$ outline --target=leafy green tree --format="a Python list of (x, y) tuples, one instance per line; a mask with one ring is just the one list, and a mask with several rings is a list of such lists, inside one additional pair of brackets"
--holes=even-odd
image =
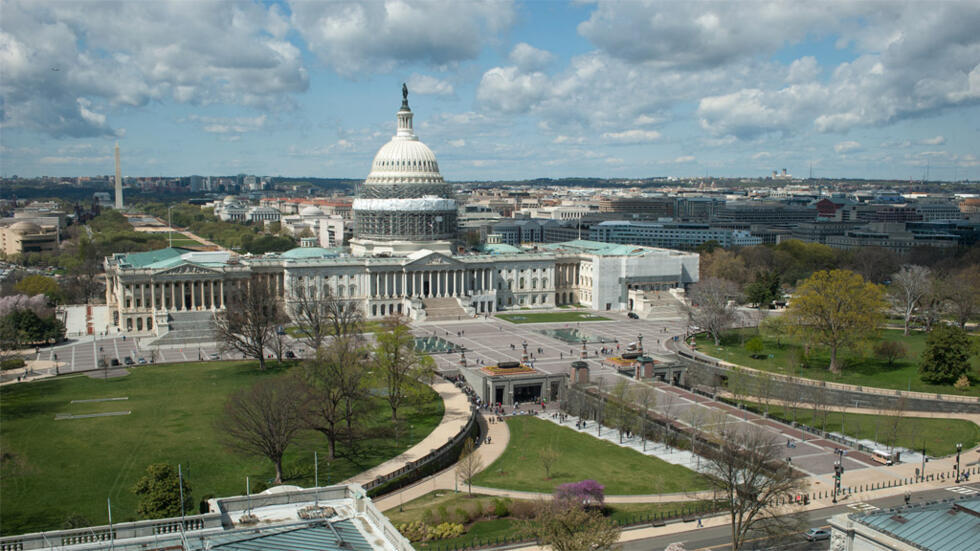
[(905, 345), (897, 341), (881, 341), (875, 345), (874, 352), (877, 357), (887, 363), (888, 367), (892, 367), (899, 358), (906, 356), (907, 352)]
[(388, 402), (392, 416), (392, 421), (398, 421), (398, 409), (409, 399), (412, 388), (411, 382), (431, 372), (433, 363), (431, 357), (420, 354), (415, 350), (415, 339), (407, 324), (401, 318), (393, 317), (385, 320), (383, 331), (376, 334), (377, 345), (374, 356), (375, 375), (379, 377), (386, 390), (385, 398)]
[(745, 350), (749, 353), (751, 357), (756, 358), (761, 356), (764, 349), (764, 344), (762, 338), (758, 336), (755, 336), (747, 341), (744, 346)]
[[(181, 515), (180, 482), (177, 469), (173, 466), (163, 463), (156, 463), (148, 466), (144, 475), (137, 481), (132, 490), (139, 499), (137, 511), (140, 517), (146, 519), (176, 517)], [(190, 487), (185, 477), (183, 481), (184, 512), (193, 512), (193, 503)]]
[(51, 302), (59, 302), (63, 299), (63, 294), (59, 285), (55, 279), (50, 277), (38, 274), (31, 274), (20, 280), (14, 287), (15, 291), (31, 296), (42, 294), (46, 296)]
[(958, 327), (941, 324), (935, 327), (928, 335), (919, 368), (922, 380), (929, 383), (938, 384), (951, 384), (957, 381), (962, 375), (966, 375), (970, 368), (970, 358), (972, 351), (972, 344), (966, 331)]
[(857, 343), (875, 332), (884, 319), (884, 313), (887, 306), (882, 286), (865, 281), (863, 277), (847, 270), (823, 270), (813, 274), (798, 287), (786, 314), (795, 332), (829, 348), (831, 356), (829, 370), (834, 373), (840, 373), (841, 367), (837, 357), (840, 349)]
[(781, 281), (779, 275), (772, 271), (766, 271), (757, 273), (754, 280), (747, 285), (744, 290), (746, 300), (750, 303), (756, 304), (761, 308), (770, 308), (773, 302), (780, 300), (783, 295), (781, 288)]

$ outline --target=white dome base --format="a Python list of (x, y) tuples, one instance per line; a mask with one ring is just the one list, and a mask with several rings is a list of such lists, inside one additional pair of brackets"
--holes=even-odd
[(379, 256), (404, 257), (419, 250), (426, 249), (448, 256), (454, 254), (455, 242), (448, 240), (416, 241), (384, 240), (386, 241), (369, 239), (355, 238), (350, 241), (351, 254), (356, 257)]

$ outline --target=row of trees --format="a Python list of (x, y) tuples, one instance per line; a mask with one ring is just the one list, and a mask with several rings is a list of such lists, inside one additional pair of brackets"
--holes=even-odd
[[(277, 484), (282, 482), (282, 458), (300, 430), (315, 430), (327, 438), (329, 459), (336, 457), (338, 442), (345, 440), (349, 449), (355, 448), (359, 421), (368, 410), (370, 401), (383, 399), (391, 412), (392, 427), (396, 440), (400, 427), (399, 410), (418, 396), (421, 388), (414, 382), (430, 374), (432, 359), (415, 352), (414, 337), (401, 318), (388, 318), (373, 347), (362, 334), (363, 316), (356, 302), (339, 298), (312, 288), (298, 291), (289, 298), (301, 340), (312, 350), (312, 357), (302, 362), (297, 370), (235, 393), (226, 404), (225, 413), (218, 426), (229, 446), (243, 452), (266, 457), (275, 464)], [(262, 284), (253, 282), (230, 300), (227, 310), (215, 317), (218, 337), (228, 348), (259, 360), (260, 369), (265, 369), (265, 354), (272, 347), (281, 359), (284, 339), (281, 327), (289, 319), (278, 299)], [(369, 389), (383, 386), (383, 398), (373, 398)]]
[(210, 209), (203, 209), (195, 205), (184, 203), (169, 205), (162, 203), (142, 203), (138, 206), (144, 211), (165, 220), (169, 217), (174, 226), (186, 228), (193, 233), (226, 247), (246, 253), (259, 254), (289, 250), (296, 246), (296, 241), (292, 236), (280, 234), (278, 223), (272, 224), (267, 228), (262, 224), (226, 222), (219, 220)]

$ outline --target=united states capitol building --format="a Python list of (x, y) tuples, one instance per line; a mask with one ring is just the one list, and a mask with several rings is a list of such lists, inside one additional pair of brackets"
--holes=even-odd
[(112, 324), (118, 331), (146, 335), (164, 335), (183, 320), (206, 318), (225, 308), (229, 297), (249, 281), (264, 284), (288, 305), (297, 288), (328, 289), (335, 297), (359, 301), (368, 320), (401, 314), (415, 321), (458, 319), (510, 309), (543, 309), (576, 303), (600, 311), (632, 310), (645, 292), (685, 287), (698, 279), (698, 254), (673, 250), (578, 240), (519, 248), (501, 243), (492, 234), (479, 253), (466, 250), (459, 239), (457, 224), (458, 205), (450, 185), (443, 180), (435, 155), (413, 131), (413, 115), (403, 89), (403, 102), (397, 114), (397, 133), (376, 153), (370, 172), (353, 203), (354, 235), (348, 248), (301, 247), (283, 253), (251, 256), (225, 251), (204, 252), (173, 248), (137, 253), (119, 253), (105, 259), (107, 298)]

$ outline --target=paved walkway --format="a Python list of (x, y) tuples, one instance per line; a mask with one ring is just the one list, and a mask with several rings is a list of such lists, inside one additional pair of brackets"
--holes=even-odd
[[(374, 500), (374, 504), (382, 511), (388, 510), (434, 491), (439, 490), (451, 490), (468, 491), (467, 487), (457, 478), (456, 467), (452, 466), (400, 490), (385, 495)], [(509, 432), (506, 423), (489, 423), (490, 414), (485, 412), (481, 421), (481, 426), (485, 427), (484, 434), (490, 437), (491, 444), (487, 444), (485, 440), (475, 451), (480, 457), (483, 469), (487, 468), (498, 458), (502, 455), (509, 442)], [(486, 493), (490, 495), (508, 495), (506, 494), (491, 494), (490, 492), (501, 492), (501, 490), (492, 489), (473, 486), (473, 493)]]
[(470, 405), (467, 396), (451, 382), (441, 380), (431, 386), (442, 398), (444, 406), (444, 415), (441, 421), (429, 435), (417, 444), (402, 454), (375, 467), (342, 482), (344, 484), (355, 483), (364, 484), (380, 476), (394, 472), (403, 467), (408, 463), (420, 459), (434, 449), (438, 448), (455, 436), (465, 427), (470, 415)]

